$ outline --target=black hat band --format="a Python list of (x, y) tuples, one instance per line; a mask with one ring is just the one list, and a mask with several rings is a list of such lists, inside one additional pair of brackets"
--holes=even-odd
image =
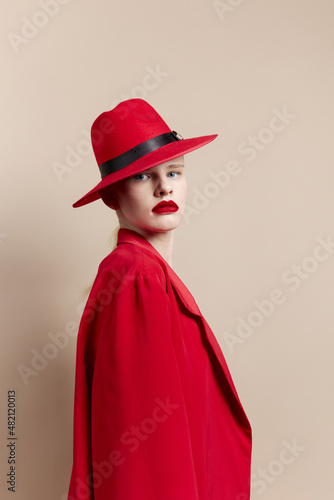
[(129, 150), (116, 157), (105, 162), (99, 166), (100, 172), (102, 178), (110, 174), (120, 170), (136, 161), (147, 154), (156, 150), (163, 146), (173, 142), (178, 141), (183, 139), (181, 135), (174, 131), (162, 134), (141, 143)]

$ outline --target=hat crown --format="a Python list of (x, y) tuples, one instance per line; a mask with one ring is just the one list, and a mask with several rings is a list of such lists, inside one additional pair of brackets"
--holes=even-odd
[(143, 142), (165, 133), (172, 131), (158, 113), (147, 102), (142, 99), (130, 99), (120, 103), (113, 109), (103, 113), (97, 117), (92, 126), (91, 131), (92, 144), (96, 160), (99, 166), (105, 162), (118, 156), (133, 148)]

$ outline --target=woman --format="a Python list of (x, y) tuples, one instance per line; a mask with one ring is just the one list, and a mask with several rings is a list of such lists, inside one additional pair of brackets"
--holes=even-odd
[(248, 500), (250, 492), (251, 429), (239, 399), (220, 347), (191, 294), (172, 269), (173, 235), (182, 218), (186, 197), (184, 155), (212, 141), (216, 135), (185, 139), (170, 129), (154, 109), (142, 99), (130, 99), (97, 117), (92, 127), (92, 144), (102, 177), (101, 182), (72, 206), (78, 207), (101, 198), (107, 206), (116, 211), (120, 224), (116, 247), (101, 263), (84, 311), (78, 332), (75, 389), (73, 466), (68, 500)]

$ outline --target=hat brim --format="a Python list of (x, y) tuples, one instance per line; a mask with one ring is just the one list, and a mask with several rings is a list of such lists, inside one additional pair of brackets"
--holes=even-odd
[(204, 136), (176, 141), (168, 144), (142, 157), (128, 166), (103, 178), (96, 186), (73, 204), (74, 209), (80, 207), (95, 201), (100, 198), (99, 191), (119, 181), (141, 172), (142, 171), (178, 157), (197, 149), (209, 143), (215, 139), (218, 134), (214, 134), (212, 135)]

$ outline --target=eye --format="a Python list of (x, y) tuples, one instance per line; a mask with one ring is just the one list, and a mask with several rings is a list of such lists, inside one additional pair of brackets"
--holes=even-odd
[(148, 175), (146, 174), (141, 173), (139, 174), (138, 174), (132, 177), (132, 179), (139, 181), (141, 181), (146, 180), (144, 179), (148, 177)]
[[(179, 175), (180, 175), (180, 172), (172, 171), (167, 174), (169, 175), (171, 176), (170, 177), (174, 178)], [(169, 174), (174, 174), (176, 175), (171, 175)]]

